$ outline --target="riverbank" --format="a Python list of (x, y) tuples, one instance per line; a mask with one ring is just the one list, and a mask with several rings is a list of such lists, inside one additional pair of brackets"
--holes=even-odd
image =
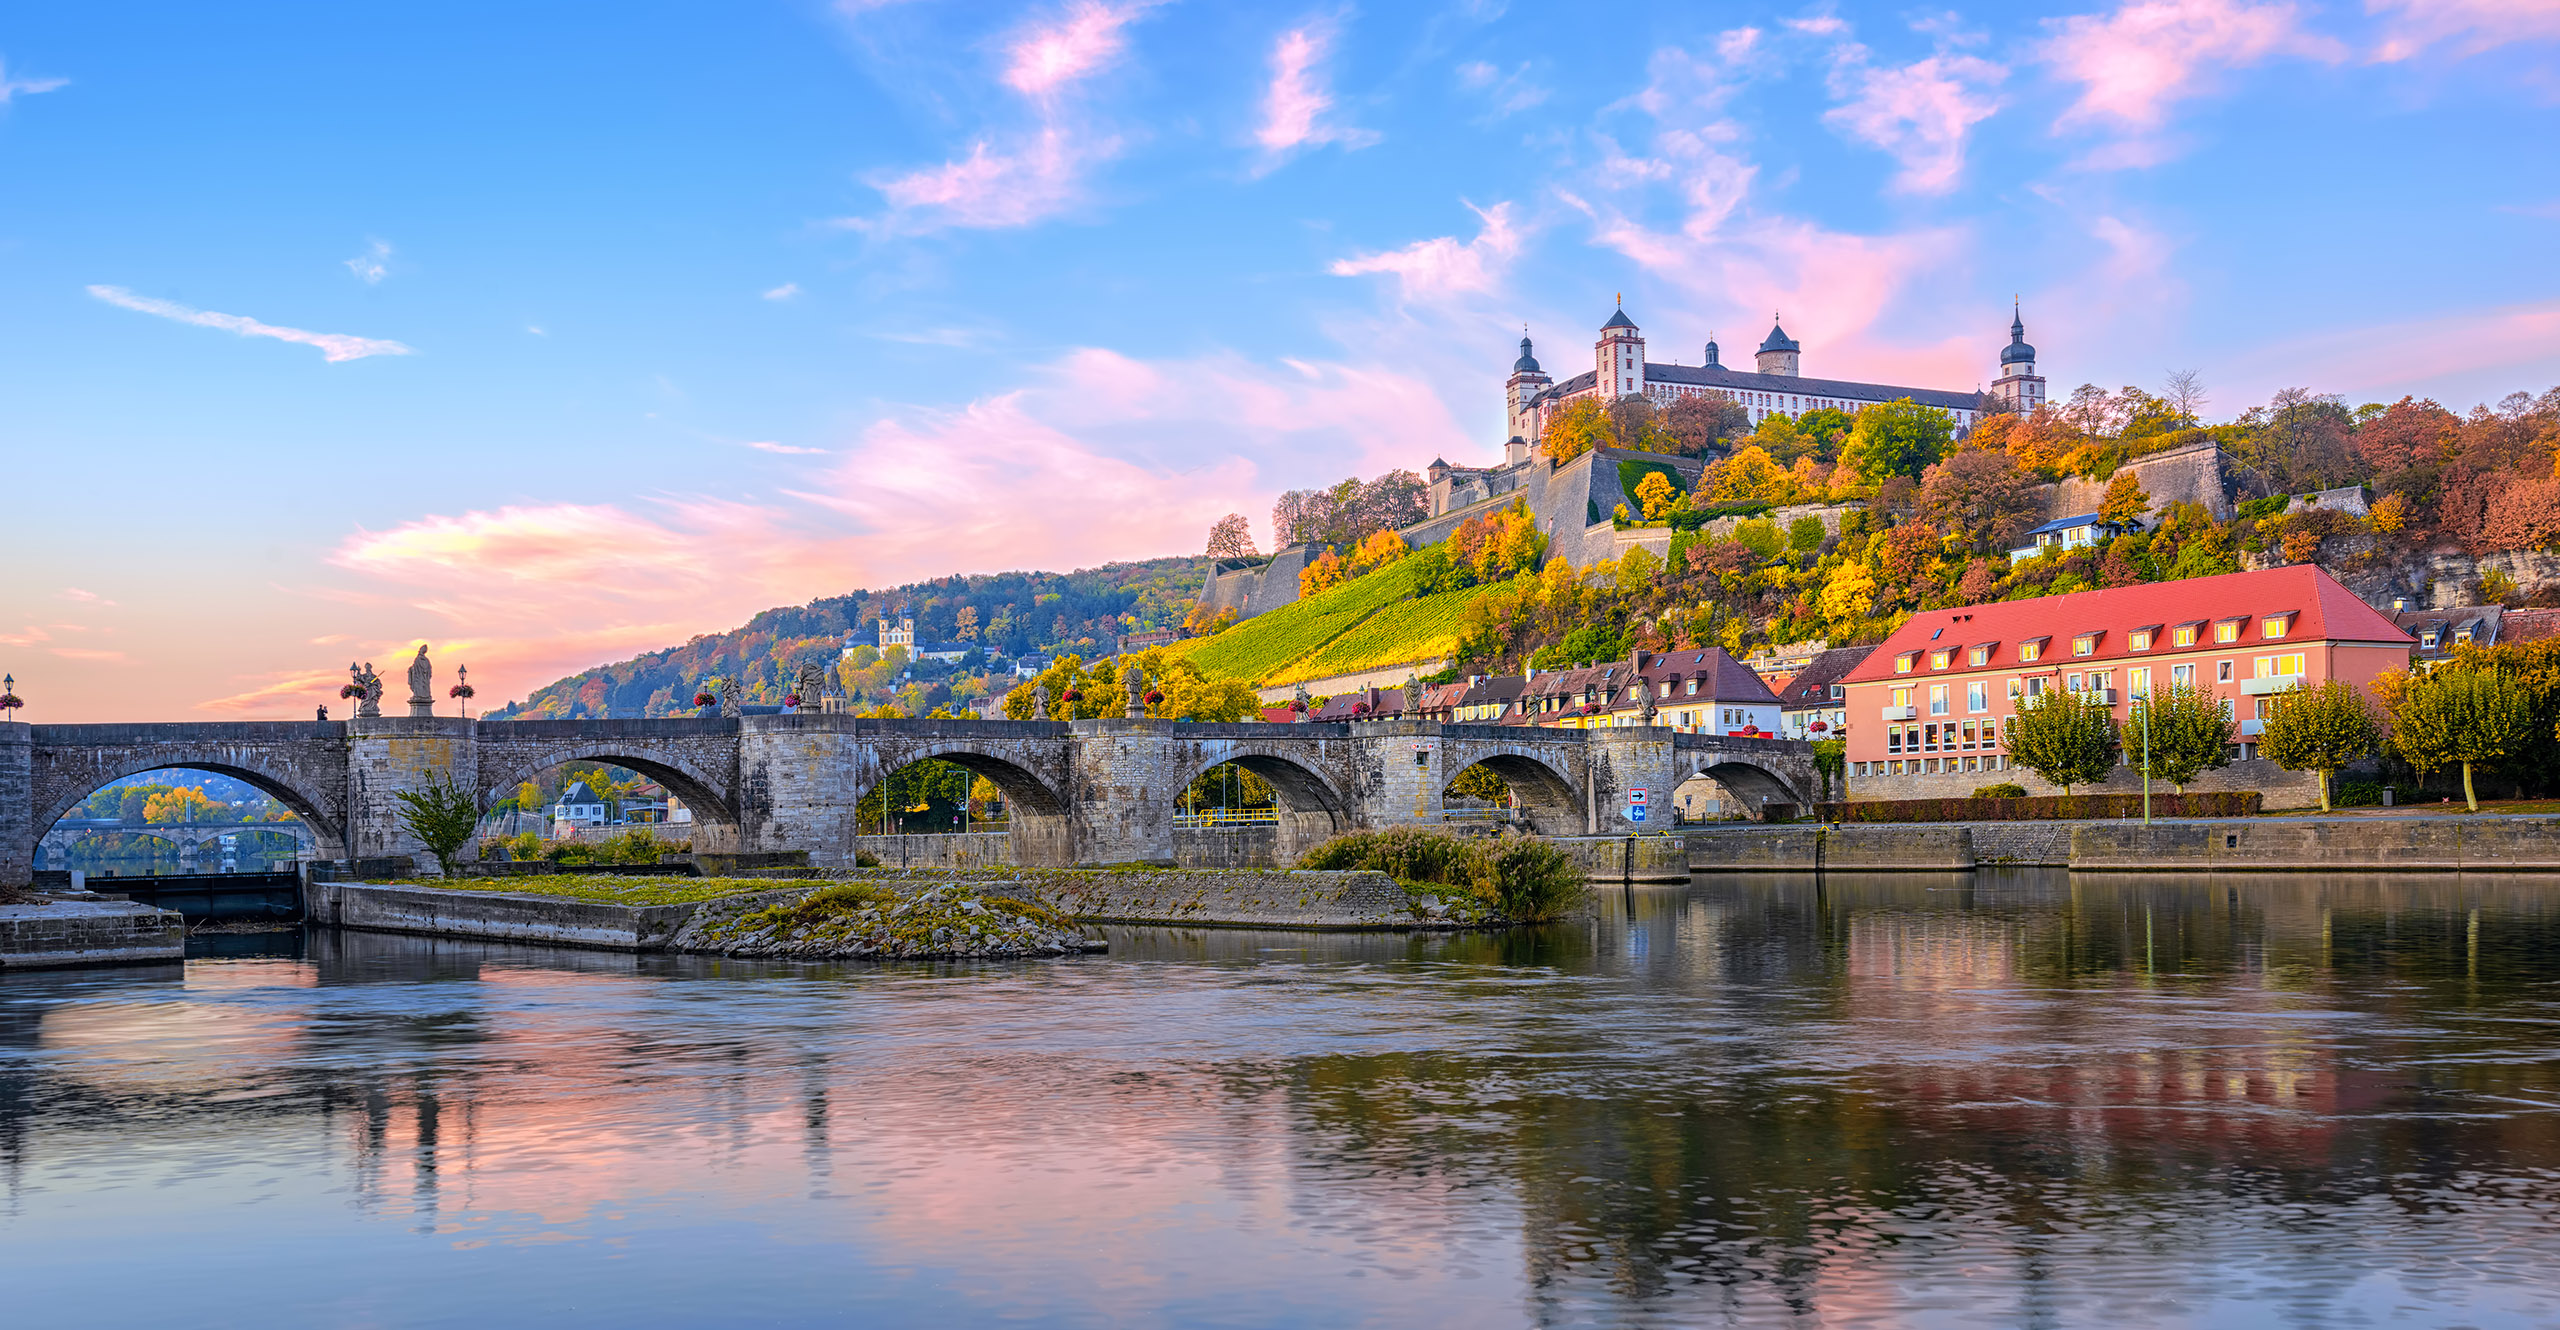
[(77, 966), (175, 962), (184, 958), (187, 928), (179, 913), (121, 900), (21, 896), (0, 907), (0, 970), (44, 969)]
[(1989, 865), (2050, 866), (2089, 872), (2226, 872), (2231, 871), (2560, 872), (2560, 816), (2439, 816), (2356, 816), (2204, 819), (2144, 823), (2132, 820), (1759, 826), (1688, 830), (1683, 837), (1691, 872), (1962, 871)]

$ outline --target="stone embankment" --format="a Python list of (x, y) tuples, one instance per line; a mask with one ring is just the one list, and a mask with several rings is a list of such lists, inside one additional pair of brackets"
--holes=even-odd
[(1966, 870), (1989, 865), (2054, 866), (2089, 872), (2376, 871), (2560, 872), (2560, 817), (2364, 817), (2246, 818), (2181, 821), (2044, 821), (1971, 824), (1922, 823), (1696, 829), (1685, 836), (1692, 872), (1758, 872)]
[(1014, 868), (965, 870), (833, 870), (828, 876), (883, 884), (959, 882), (985, 893), (1018, 896), (1081, 922), (1330, 930), (1353, 929), (1408, 929), (1457, 926), (1435, 900), (1417, 897), (1385, 874), (1367, 871), (1128, 869), (1038, 869)]
[(173, 962), (183, 960), (187, 933), (183, 917), (176, 912), (120, 900), (41, 897), (0, 904), (0, 971), (92, 965)]
[(1018, 898), (984, 894), (968, 886), (945, 882), (901, 892), (859, 880), (808, 890), (724, 898), (704, 902), (670, 942), (669, 951), (751, 958), (901, 960), (1053, 957), (1104, 950), (1106, 944), (1049, 909)]

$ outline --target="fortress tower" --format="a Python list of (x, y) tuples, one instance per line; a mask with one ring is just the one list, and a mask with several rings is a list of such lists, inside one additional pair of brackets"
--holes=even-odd
[(1800, 371), (1799, 361), (1800, 345), (1788, 336), (1773, 314), (1773, 329), (1756, 352), (1756, 367), (1758, 372), (1765, 375), (1796, 377)]
[(1519, 344), (1520, 352), (1505, 386), (1508, 432), (1505, 464), (1517, 464), (1526, 461), (1541, 432), (1542, 416), (1531, 404), (1552, 385), (1552, 378), (1544, 373), (1533, 355), (1532, 343), (1525, 330)]
[(2046, 401), (2046, 380), (2035, 372), (2035, 348), (2025, 341), (2022, 317), (2014, 305), (2010, 344), (2000, 354), (2001, 373), (1990, 389), (1991, 396), (2019, 414), (2031, 413)]
[(1595, 345), (1595, 380), (1604, 401), (1644, 393), (1646, 380), (1643, 338), (1639, 329), (1625, 314), (1621, 305), (1602, 327), (1600, 339)]

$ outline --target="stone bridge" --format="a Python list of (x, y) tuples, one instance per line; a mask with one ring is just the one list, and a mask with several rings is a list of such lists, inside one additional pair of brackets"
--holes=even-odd
[(924, 758), (942, 759), (988, 778), (1009, 800), (1014, 859), (1030, 866), (1172, 861), (1176, 799), (1196, 775), (1231, 761), (1264, 777), (1279, 795), (1282, 855), (1292, 855), (1338, 831), (1436, 823), (1448, 781), (1479, 762), (1511, 783), (1533, 829), (1553, 835), (1631, 831), (1629, 792), (1650, 791), (1648, 827), (1668, 820), (1670, 791), (1696, 773), (1717, 779), (1754, 809), (1771, 801), (1807, 805), (1814, 781), (1810, 746), (1789, 741), (1700, 736), (1654, 727), (1572, 730), (1373, 720), (1342, 723), (1198, 723), (1152, 720), (1012, 721), (888, 720), (810, 713), (729, 718), (496, 722), (438, 717), (332, 721), (78, 725), (0, 724), (0, 884), (26, 882), (37, 841), (94, 790), (124, 776), (177, 766), (233, 776), (280, 800), (302, 819), (323, 859), (425, 853), (400, 824), (395, 794), (446, 777), (474, 791), (484, 809), (548, 767), (576, 759), (614, 764), (658, 779), (693, 809), (695, 849), (708, 852), (806, 851), (814, 865), (840, 865), (852, 859), (859, 801), (888, 774)]

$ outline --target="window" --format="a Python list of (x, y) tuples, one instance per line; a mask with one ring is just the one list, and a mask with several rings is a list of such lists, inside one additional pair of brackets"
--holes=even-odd
[(2272, 615), (2262, 621), (2262, 636), (2267, 639), (2280, 639), (2286, 637), (2289, 630), (2290, 615)]
[(2084, 690), (2085, 682), (2085, 675), (2078, 673), (2073, 673), (2065, 677), (2065, 686), (2067, 691), (2077, 693)]
[(2454, 639), (2457, 644), (2469, 644), (2472, 640), (2472, 628), (2467, 625), (2455, 631)]
[(2196, 644), (2198, 624), (2187, 624), (2176, 627), (2172, 634), (2172, 645), (2179, 647), (2189, 647)]
[(1898, 753), (1902, 751), (1903, 745), (1903, 727), (1899, 725), (1890, 725), (1887, 730), (1888, 748), (1888, 753)]
[(1829, 696), (1831, 700), (1837, 701), (1845, 699), (1845, 686), (1836, 682), (1829, 686)]
[(1685, 694), (1693, 696), (1697, 693), (1697, 680), (1692, 679), (1685, 682)]
[(2228, 721), (2236, 717), (2234, 699), (2227, 697), (2219, 698), (2219, 703), (2224, 719)]
[(2136, 668), (2128, 670), (2128, 692), (2134, 696), (2148, 697), (2152, 690), (2152, 670), (2148, 668)]
[(2304, 653), (2290, 653), (2286, 655), (2256, 658), (2254, 662), (2254, 677), (2262, 679), (2302, 675), (2305, 671), (2306, 657)]
[(2022, 696), (2022, 683), (2020, 679), (2012, 677), (2006, 681), (2006, 696), (2014, 703)]
[(1989, 710), (1989, 684), (1983, 681), (1976, 681), (1968, 684), (1968, 712), (1979, 713)]
[(2023, 662), (2031, 663), (2040, 659), (2041, 649), (2044, 639), (2035, 639), (2026, 642), (2022, 642), (2019, 648), (2019, 659)]
[(2214, 642), (2219, 643), (2230, 643), (2238, 641), (2243, 619), (2237, 617), (2218, 621), (2214, 625)]
[(2094, 633), (2077, 635), (2073, 640), (2073, 656), (2078, 657), (2086, 657), (2095, 653), (2099, 635)]
[(2173, 687), (2192, 687), (2194, 682), (2194, 666), (2190, 664), (2173, 665), (2170, 670), (2170, 680)]
[(1929, 715), (1946, 715), (1949, 711), (1949, 686), (1943, 685), (1931, 685), (1929, 696)]
[(2421, 645), (2427, 649), (2434, 649), (2438, 647), (2440, 634), (2438, 629), (2430, 628), (2421, 635)]
[(2031, 699), (2039, 697), (2043, 694), (2046, 680), (2041, 675), (2025, 678), (2025, 691), (2024, 696)]
[(1975, 748), (1977, 732), (1975, 722), (1967, 721), (1961, 725), (1961, 748), (1969, 750)]
[(2233, 662), (2226, 660), (2217, 663), (2217, 682), (2230, 682), (2233, 677)]
[(2128, 646), (2130, 650), (2141, 651), (2150, 649), (2153, 636), (2152, 630), (2147, 629), (2133, 631), (2129, 636)]
[(1951, 657), (1950, 651), (1942, 649), (1931, 653), (1930, 664), (1932, 669), (1944, 669), (1949, 666)]
[(1892, 701), (1891, 705), (1896, 708), (1909, 708), (1912, 704), (1912, 689), (1908, 686), (1902, 686), (1891, 689)]
[(1895, 658), (1895, 673), (1910, 673), (1917, 659), (1917, 652), (1901, 653)]
[(1968, 660), (1970, 665), (1977, 667), (1987, 665), (1993, 648), (1988, 645), (1980, 645), (1970, 649)]

